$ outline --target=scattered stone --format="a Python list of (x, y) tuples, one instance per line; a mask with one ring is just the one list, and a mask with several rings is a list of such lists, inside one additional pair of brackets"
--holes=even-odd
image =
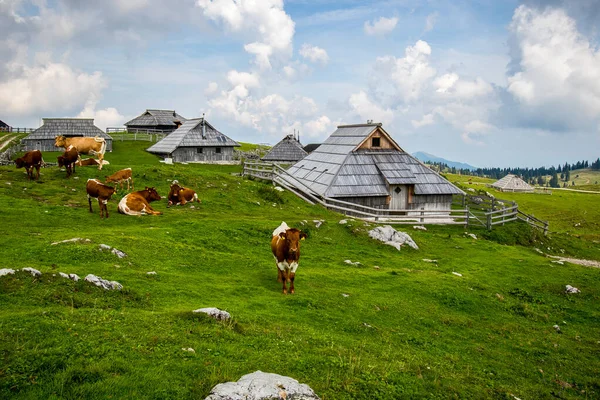
[(69, 239), (57, 242), (51, 243), (51, 245), (55, 245), (59, 244), (68, 243), (83, 242), (88, 243), (92, 241), (90, 239), (78, 238), (71, 238), (73, 239)]
[(372, 267), (376, 270), (380, 270), (380, 268), (381, 267), (377, 266)]
[(352, 265), (360, 265), (361, 263), (357, 261), (358, 262), (352, 262), (352, 261), (348, 259), (349, 260), (345, 260), (344, 263)]
[(349, 294), (343, 293), (341, 295), (346, 298), (350, 296)]
[(467, 188), (467, 191), (474, 192), (476, 192), (476, 190), (472, 188)]
[(23, 268), (22, 271), (25, 271), (31, 273), (32, 276), (37, 277), (42, 275), (42, 273), (40, 271), (33, 268), (27, 267)]
[(342, 220), (341, 221), (340, 219), (339, 224), (342, 224), (343, 225), (348, 223), (348, 221), (344, 219)]
[(496, 292), (496, 297), (501, 301), (505, 300), (504, 299), (504, 298), (501, 294), (497, 293)]
[(274, 189), (280, 192), (283, 192), (284, 190), (282, 187), (276, 186)]
[(99, 246), (101, 250), (109, 250), (109, 252), (112, 248), (111, 246), (104, 244), (100, 244)]
[(301, 384), (295, 379), (272, 373), (265, 373), (261, 371), (257, 371), (243, 376), (236, 382), (229, 382), (216, 385), (205, 400), (313, 400), (321, 400), (307, 384)]
[(457, 276), (462, 277), (463, 275), (457, 272), (453, 272), (451, 273)]
[(119, 258), (123, 258), (127, 257), (127, 254), (117, 249), (105, 244), (100, 244), (99, 247), (101, 251), (106, 250), (110, 251), (111, 253), (115, 255)]
[(182, 348), (183, 351), (192, 352), (190, 353), (195, 353), (195, 350), (192, 348)]
[(568, 293), (580, 293), (580, 290), (577, 288), (570, 285), (566, 285), (566, 289), (565, 292)]
[(71, 190), (74, 192), (77, 190), (73, 188)]
[(474, 239), (475, 240), (477, 240), (477, 238), (475, 234), (471, 233), (469, 233), (465, 232), (465, 235), (470, 237)]
[(210, 307), (208, 308), (203, 308), (195, 310), (192, 311), (195, 313), (204, 313), (218, 320), (229, 320), (232, 316), (227, 312), (214, 307)]
[(538, 248), (534, 248), (535, 251), (541, 254), (545, 254)]
[(256, 203), (259, 207), (261, 205), (260, 202), (257, 201)]
[(400, 250), (402, 245), (406, 244), (414, 249), (418, 250), (418, 246), (416, 244), (409, 235), (403, 232), (396, 231), (395, 229), (388, 225), (386, 225), (381, 227), (377, 227), (370, 231), (369, 232), (369, 236), (374, 239), (382, 241), (386, 244), (394, 247), (398, 250)]
[(76, 282), (80, 280), (80, 278), (78, 275), (74, 274), (68, 274), (61, 272), (59, 272), (59, 275), (64, 278), (70, 279)]
[(434, 259), (422, 259), (422, 261), (430, 263), (437, 263), (438, 261)]
[(561, 265), (564, 265), (564, 262), (563, 261), (555, 260), (550, 262)]
[(8, 268), (2, 268), (4, 269), (0, 269), (0, 277), (3, 276), (10, 274), (14, 274), (15, 272), (15, 270)]
[(423, 226), (413, 226), (413, 229), (418, 230), (428, 231), (427, 230), (427, 228)]
[(147, 272), (147, 275), (157, 275), (157, 272), (153, 271), (149, 271), (151, 272)]
[(552, 327), (556, 330), (557, 333), (562, 333), (561, 330), (560, 326), (556, 324)]
[(120, 290), (124, 287), (121, 284), (115, 281), (109, 281), (101, 278), (92, 274), (88, 274), (84, 279), (84, 280), (94, 284), (95, 285), (102, 288), (106, 290)]
[(323, 224), (324, 220), (313, 220), (313, 224), (314, 223), (316, 228), (318, 228)]
[(8, 185), (12, 185), (12, 183), (10, 182), (4, 182)]
[(193, 209), (195, 209), (195, 207), (196, 206), (192, 205), (188, 208)]
[(373, 327), (369, 324), (363, 322), (363, 326), (368, 327), (366, 328), (371, 328)]

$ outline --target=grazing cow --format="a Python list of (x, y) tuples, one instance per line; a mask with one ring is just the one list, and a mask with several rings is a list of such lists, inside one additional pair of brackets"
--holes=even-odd
[(67, 173), (67, 177), (68, 177), (75, 172), (75, 164), (79, 158), (79, 154), (76, 148), (71, 146), (60, 156), (58, 156), (58, 167), (65, 167)]
[(121, 190), (123, 187), (124, 182), (127, 182), (127, 190), (130, 191), (130, 181), (131, 183), (131, 190), (134, 189), (133, 185), (132, 172), (131, 168), (127, 168), (122, 170), (118, 171), (111, 175), (106, 177), (105, 183), (110, 183), (112, 182), (119, 183)]
[(102, 162), (106, 148), (106, 142), (104, 138), (98, 137), (75, 137), (55, 136), (55, 147), (62, 147), (66, 149), (70, 146), (75, 147), (79, 153), (84, 154), (97, 155), (99, 161), (98, 168), (101, 171), (103, 164)]
[(92, 203), (91, 198), (97, 198), (100, 210), (100, 215), (102, 219), (105, 213), (107, 219), (109, 216), (107, 206), (107, 202), (116, 191), (116, 189), (110, 186), (105, 185), (97, 179), (88, 179), (86, 186), (86, 190), (89, 204), (89, 209), (92, 213)]
[[(80, 157), (76, 163), (77, 166), (97, 166), (101, 163), (99, 161), (93, 158), (81, 159)], [(102, 164), (105, 165), (109, 164), (109, 162), (105, 160), (102, 160)]]
[(153, 187), (151, 188), (146, 187), (145, 190), (130, 193), (123, 197), (119, 203), (118, 208), (119, 212), (126, 215), (140, 215), (145, 214), (156, 215), (160, 215), (163, 213), (161, 212), (153, 210), (149, 203), (150, 202), (159, 200), (162, 198)]
[(274, 230), (271, 242), (271, 246), (272, 252), (275, 258), (278, 271), (278, 282), (283, 282), (283, 293), (287, 294), (286, 282), (290, 282), (290, 293), (295, 293), (294, 284), (296, 269), (297, 271), (300, 255), (300, 241), (308, 237), (305, 233), (295, 228), (289, 228), (285, 222), (282, 222), (280, 226)]
[(172, 185), (170, 187), (170, 191), (167, 197), (168, 199), (168, 203), (167, 208), (174, 204), (179, 206), (179, 204), (184, 205), (188, 202), (201, 202), (198, 198), (197, 194), (194, 190), (180, 186), (177, 180), (174, 180)]
[(40, 173), (39, 172), (41, 166), (44, 162), (43, 160), (41, 151), (37, 150), (33, 150), (26, 153), (22, 157), (15, 159), (16, 168), (20, 168), (25, 167), (29, 179), (34, 179), (33, 174), (33, 168), (36, 168), (37, 172), (37, 179), (39, 180)]

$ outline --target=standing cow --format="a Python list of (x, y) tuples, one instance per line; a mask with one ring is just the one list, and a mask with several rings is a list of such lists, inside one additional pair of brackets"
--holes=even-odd
[(145, 214), (156, 215), (160, 215), (163, 213), (161, 212), (153, 210), (149, 203), (153, 201), (161, 200), (161, 197), (153, 187), (151, 188), (146, 187), (144, 190), (130, 193), (123, 197), (119, 203), (118, 208), (119, 212), (126, 215), (137, 215), (137, 216)]
[(33, 150), (26, 153), (21, 157), (15, 160), (16, 168), (20, 168), (25, 167), (29, 179), (33, 180), (33, 168), (37, 169), (37, 178), (39, 181), (40, 171), (39, 173), (40, 168), (44, 162), (41, 151), (39, 150)]
[(75, 165), (79, 158), (79, 154), (76, 148), (70, 146), (62, 155), (57, 158), (59, 167), (65, 167), (67, 173), (67, 177), (68, 177), (75, 172)]
[(107, 206), (108, 199), (110, 201), (111, 196), (115, 193), (116, 189), (110, 186), (105, 185), (97, 179), (88, 179), (86, 186), (86, 190), (89, 204), (89, 209), (92, 213), (92, 203), (91, 198), (97, 198), (100, 210), (100, 215), (102, 219), (105, 213), (107, 219), (109, 216)]
[(193, 190), (180, 186), (177, 180), (174, 180), (170, 187), (170, 191), (167, 197), (168, 199), (168, 203), (167, 208), (174, 204), (179, 206), (179, 204), (184, 205), (188, 202), (196, 202), (200, 203), (197, 193)]
[(98, 168), (101, 171), (103, 164), (103, 159), (106, 148), (106, 142), (104, 138), (100, 137), (75, 137), (55, 136), (55, 147), (62, 147), (67, 149), (71, 146), (75, 147), (80, 154), (85, 154), (96, 155), (99, 161)]
[(106, 177), (105, 183), (110, 183), (112, 182), (120, 184), (120, 189), (123, 189), (124, 182), (127, 182), (127, 191), (130, 191), (130, 181), (131, 183), (131, 190), (134, 189), (133, 183), (132, 172), (132, 168), (128, 168), (118, 171), (111, 175)]
[(294, 283), (296, 270), (297, 270), (300, 256), (300, 241), (308, 237), (305, 233), (295, 228), (291, 228), (283, 221), (280, 226), (274, 230), (271, 242), (271, 247), (276, 263), (278, 271), (278, 281), (283, 283), (282, 293), (287, 294), (286, 282), (290, 282), (290, 293), (295, 293)]

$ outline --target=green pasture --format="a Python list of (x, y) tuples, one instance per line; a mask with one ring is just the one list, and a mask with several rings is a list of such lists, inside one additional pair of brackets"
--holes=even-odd
[[(509, 399), (599, 398), (600, 366), (600, 269), (557, 263), (536, 251), (598, 259), (598, 195), (591, 200), (572, 194), (530, 197), (514, 197), (525, 210), (545, 220), (546, 214), (558, 233), (545, 237), (522, 223), (512, 223), (491, 232), (472, 230), (478, 240), (466, 236), (464, 227), (430, 227), (424, 232), (407, 225), (397, 228), (410, 234), (420, 248), (397, 250), (368, 238), (369, 225), (306, 203), (289, 192), (279, 193), (266, 183), (240, 178), (241, 166), (165, 165), (143, 150), (148, 142), (116, 142), (103, 171), (82, 166), (71, 179), (56, 167), (44, 168), (39, 182), (27, 181), (24, 171), (0, 166), (0, 219), (4, 233), (0, 238), (0, 268), (34, 267), (44, 274), (38, 279), (24, 272), (0, 277), (0, 398), (89, 399), (121, 398), (203, 399), (215, 385), (258, 370), (290, 376), (311, 386), (322, 399), (482, 398)], [(172, 179), (196, 190), (203, 203), (167, 208), (165, 200), (152, 204), (163, 216), (130, 217), (116, 213), (117, 203), (126, 191), (119, 191), (108, 204), (110, 218), (101, 221), (97, 203), (89, 213), (84, 181), (93, 177), (101, 178), (125, 167), (132, 167), (136, 189), (152, 185), (165, 197)], [(296, 280), (296, 295), (282, 295), (269, 245), (271, 231), (283, 221), (307, 232)], [(105, 291), (88, 283), (61, 278), (57, 272), (95, 275), (122, 283), (123, 291)], [(204, 307), (217, 307), (232, 313), (232, 321), (218, 322), (190, 311)], [(127, 253), (126, 259), (99, 250), (102, 243)], [(566, 283), (581, 289), (581, 294), (564, 294)], [(71, 238), (90, 239), (75, 243), (51, 244)], [(54, 161), (58, 153), (44, 153), (45, 161)], [(573, 221), (585, 222), (580, 229), (570, 226)]]

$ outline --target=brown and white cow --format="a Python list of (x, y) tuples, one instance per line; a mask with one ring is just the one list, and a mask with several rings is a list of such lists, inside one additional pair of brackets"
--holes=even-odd
[(111, 175), (106, 177), (105, 183), (110, 183), (112, 182), (119, 183), (121, 189), (123, 189), (124, 182), (127, 182), (127, 191), (130, 191), (130, 181), (131, 183), (131, 191), (134, 189), (132, 176), (132, 172), (131, 168), (127, 168), (122, 170), (118, 171)]
[(290, 282), (290, 293), (295, 293), (294, 283), (296, 271), (298, 267), (300, 255), (300, 241), (308, 237), (305, 233), (295, 228), (289, 228), (285, 222), (282, 222), (280, 226), (274, 230), (271, 242), (271, 247), (276, 263), (278, 271), (278, 282), (283, 282), (283, 293), (287, 294), (286, 282)]
[(41, 150), (33, 150), (26, 153), (21, 157), (15, 160), (16, 168), (21, 168), (25, 167), (29, 179), (34, 179), (33, 174), (33, 168), (36, 168), (37, 172), (37, 179), (39, 180), (40, 173), (39, 172), (40, 168), (44, 162), (42, 156)]
[(137, 216), (145, 214), (156, 215), (160, 215), (163, 213), (161, 212), (153, 210), (149, 203), (153, 201), (157, 201), (161, 199), (161, 197), (153, 187), (151, 188), (146, 187), (144, 190), (130, 193), (123, 197), (119, 203), (118, 208), (119, 212), (126, 215), (137, 215)]
[[(97, 166), (101, 163), (99, 161), (93, 158), (81, 159), (80, 157), (76, 163), (77, 166)], [(109, 162), (105, 160), (102, 160), (102, 164), (105, 165), (109, 164)]]
[(86, 190), (89, 204), (89, 209), (92, 213), (92, 203), (91, 198), (97, 198), (100, 210), (100, 215), (102, 219), (105, 213), (107, 219), (109, 216), (107, 206), (107, 202), (116, 191), (116, 189), (110, 186), (105, 185), (97, 179), (88, 179), (86, 186)]
[(179, 206), (179, 204), (184, 205), (188, 202), (196, 202), (200, 203), (200, 201), (197, 194), (194, 190), (180, 186), (176, 179), (170, 187), (170, 191), (167, 197), (168, 199), (168, 203), (167, 208), (174, 204)]
[(104, 138), (100, 137), (75, 137), (55, 136), (55, 147), (62, 147), (66, 149), (70, 146), (76, 147), (79, 153), (84, 154), (96, 155), (100, 162), (97, 169), (101, 170), (103, 165), (102, 161), (103, 159), (106, 148), (106, 142)]
[(61, 156), (58, 156), (58, 167), (65, 167), (67, 173), (67, 177), (68, 177), (75, 172), (75, 165), (79, 157), (79, 153), (75, 147), (70, 146)]

